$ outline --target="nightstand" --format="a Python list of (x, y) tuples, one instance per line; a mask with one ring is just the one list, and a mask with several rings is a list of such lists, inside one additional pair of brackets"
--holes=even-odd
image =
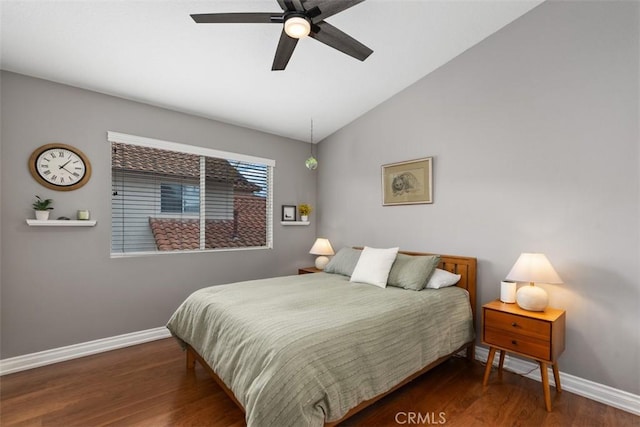
[(298, 271), (298, 275), (304, 274), (308, 274), (321, 272), (324, 270), (316, 269), (318, 268), (312, 266), (312, 267), (299, 268)]
[(557, 359), (564, 350), (565, 346), (565, 310), (547, 308), (542, 312), (534, 312), (521, 309), (515, 304), (507, 304), (497, 300), (486, 304), (482, 308), (483, 329), (482, 334), (482, 342), (490, 347), (483, 382), (483, 387), (487, 385), (496, 351), (500, 351), (499, 370), (501, 374), (506, 351), (533, 359), (539, 363), (546, 409), (552, 411), (547, 370), (547, 364), (552, 366), (557, 392), (561, 392), (560, 380)]

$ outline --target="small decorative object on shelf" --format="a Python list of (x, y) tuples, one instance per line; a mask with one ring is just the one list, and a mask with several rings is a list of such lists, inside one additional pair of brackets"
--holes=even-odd
[(35, 211), (35, 215), (37, 220), (48, 220), (50, 212), (49, 211), (55, 209), (51, 205), (54, 201), (51, 199), (42, 199), (40, 196), (36, 195), (36, 201), (31, 205)]
[(89, 220), (90, 218), (90, 214), (89, 210), (78, 210), (77, 213), (77, 219), (80, 220)]
[(296, 206), (294, 205), (282, 205), (282, 221), (285, 222), (295, 222), (296, 220)]
[(300, 215), (300, 219), (303, 223), (308, 221), (308, 217), (312, 211), (312, 209), (310, 205), (306, 204), (302, 204), (298, 206), (298, 211)]

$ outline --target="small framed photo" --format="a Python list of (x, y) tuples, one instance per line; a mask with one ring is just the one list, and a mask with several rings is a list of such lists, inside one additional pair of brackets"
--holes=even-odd
[(383, 206), (403, 205), (412, 204), (428, 204), (433, 203), (432, 157), (428, 157), (419, 159), (383, 165), (381, 174), (382, 176), (382, 190)]
[(290, 221), (295, 222), (296, 220), (296, 216), (297, 206), (295, 205), (282, 205), (282, 220), (283, 222)]

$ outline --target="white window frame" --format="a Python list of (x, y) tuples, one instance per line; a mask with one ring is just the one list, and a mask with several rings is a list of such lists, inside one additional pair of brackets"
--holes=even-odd
[[(177, 254), (185, 254), (250, 250), (273, 249), (273, 174), (276, 164), (276, 160), (213, 149), (181, 143), (133, 135), (111, 131), (107, 131), (107, 143), (119, 143), (179, 152), (201, 156), (251, 163), (256, 163), (268, 166), (267, 173), (267, 183), (269, 190), (266, 202), (266, 245), (261, 247), (225, 248), (172, 251), (148, 251), (121, 253), (115, 253), (110, 250), (110, 258), (123, 258), (141, 256)], [(201, 229), (204, 229), (205, 215), (205, 207), (201, 199), (201, 211), (200, 213)], [(205, 179), (204, 166), (204, 161), (201, 161), (201, 170), (200, 179), (202, 185)], [(200, 199), (204, 197), (202, 190)], [(113, 182), (113, 175), (110, 180)]]

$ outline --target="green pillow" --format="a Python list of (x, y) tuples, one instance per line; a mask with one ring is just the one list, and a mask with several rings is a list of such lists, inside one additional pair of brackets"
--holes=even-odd
[(420, 255), (414, 256), (403, 254), (398, 254), (389, 274), (387, 284), (390, 286), (400, 287), (406, 289), (418, 291), (424, 289), (431, 275), (439, 263), (440, 259), (439, 255)]
[(324, 272), (339, 274), (347, 276), (351, 276), (362, 252), (361, 250), (357, 250), (349, 247), (344, 247), (336, 253), (325, 267)]

